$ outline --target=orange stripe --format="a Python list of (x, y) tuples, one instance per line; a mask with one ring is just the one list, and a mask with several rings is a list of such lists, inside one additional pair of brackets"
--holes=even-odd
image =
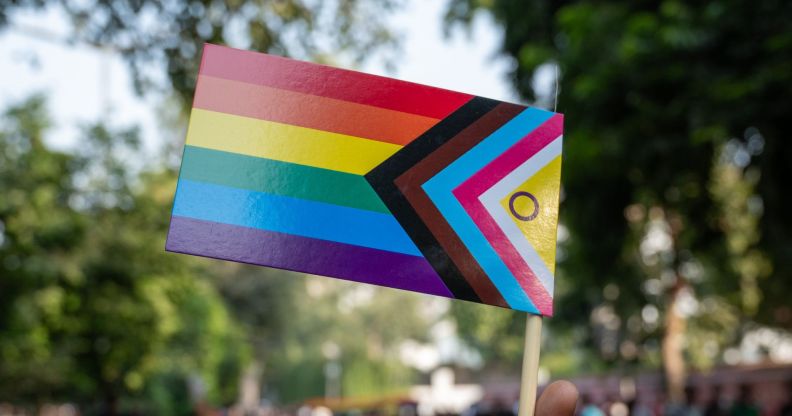
[(402, 145), (406, 145), (438, 122), (437, 119), (376, 107), (269, 87), (201, 75), (198, 82), (193, 106), (202, 109), (298, 126)]
[(359, 72), (341, 69), (270, 55), (209, 44), (204, 44), (200, 74), (319, 96), (399, 111), (439, 119), (443, 119), (472, 99), (472, 95), (437, 88)]

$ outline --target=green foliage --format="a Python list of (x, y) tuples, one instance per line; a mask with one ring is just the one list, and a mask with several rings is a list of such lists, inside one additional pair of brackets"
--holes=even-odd
[(7, 111), (0, 123), (0, 226), (0, 292), (4, 301), (0, 302), (0, 400), (36, 402), (61, 399), (77, 400), (101, 412), (117, 412), (123, 398), (142, 398), (148, 393), (158, 397), (148, 405), (170, 409), (176, 397), (158, 384), (199, 375), (208, 388), (208, 398), (217, 403), (235, 400), (235, 385), (248, 353), (217, 292), (181, 257), (162, 255), (164, 232), (175, 178), (169, 173), (148, 174), (134, 181), (124, 161), (136, 155), (137, 130), (114, 129), (100, 124), (86, 127), (81, 135), (84, 152), (76, 155), (49, 150), (44, 139), (49, 122), (42, 97), (35, 97)]
[[(42, 141), (48, 122), (41, 97), (10, 110), (0, 130), (0, 295), (0, 363), (0, 395), (0, 399), (32, 404), (52, 400), (77, 400), (95, 413), (129, 409), (148, 414), (191, 414), (195, 389), (203, 392), (210, 405), (229, 405), (237, 399), (240, 375), (260, 368), (265, 395), (288, 403), (325, 394), (323, 345), (333, 341), (340, 349), (341, 387), (347, 396), (401, 388), (412, 380), (413, 372), (397, 362), (399, 342), (407, 337), (420, 338), (428, 325), (411, 309), (420, 303), (412, 296), (375, 291), (351, 302), (346, 293), (364, 293), (347, 284), (329, 285), (326, 294), (305, 298), (305, 280), (297, 274), (164, 254), (164, 237), (176, 179), (174, 172), (159, 169), (168, 162), (154, 160), (142, 166), (127, 162), (139, 158), (137, 129), (115, 129), (103, 123), (86, 126), (77, 153), (54, 152)], [(271, 1), (175, 1), (99, 0), (80, 2), (61, 0), (25, 0), (0, 3), (0, 29), (21, 9), (59, 8), (72, 21), (70, 40), (120, 52), (131, 67), (137, 91), (176, 92), (178, 109), (187, 110), (192, 99), (202, 43), (211, 42), (325, 62), (336, 60), (348, 64), (371, 58), (375, 52), (391, 52), (396, 43), (383, 18), (401, 4), (401, 0)], [(167, 128), (180, 129), (184, 120), (178, 119)]]
[(740, 317), (775, 326), (792, 327), (792, 311), (781, 293), (789, 293), (792, 270), (792, 220), (786, 212), (792, 197), (785, 190), (792, 179), (787, 163), (792, 159), (792, 145), (787, 139), (788, 97), (792, 91), (792, 5), (782, 1), (717, 0), (708, 2), (636, 1), (455, 0), (447, 10), (450, 22), (468, 22), (477, 10), (488, 10), (504, 27), (503, 52), (515, 58), (514, 85), (527, 100), (542, 99), (534, 89), (536, 70), (543, 65), (557, 65), (561, 74), (557, 110), (566, 114), (563, 178), (565, 197), (561, 207), (562, 223), (570, 237), (560, 245), (556, 317), (550, 321), (555, 330), (572, 331), (581, 324), (589, 327), (587, 343), (604, 360), (653, 363), (664, 318), (669, 299), (692, 294), (693, 307), (684, 313), (690, 320), (691, 349), (708, 334), (721, 334), (709, 339), (706, 357), (695, 358), (696, 363), (717, 363), (719, 350), (737, 339)]
[[(148, 414), (190, 414), (194, 409), (193, 396), (197, 388), (213, 406), (228, 405), (237, 399), (240, 374), (261, 367), (266, 395), (289, 402), (324, 394), (322, 345), (330, 339), (342, 350), (344, 394), (364, 394), (374, 388), (400, 388), (412, 378), (411, 371), (393, 361), (401, 338), (421, 335), (422, 320), (401, 308), (416, 305), (416, 299), (374, 294), (382, 309), (371, 303), (357, 304), (341, 319), (337, 309), (349, 285), (338, 286), (327, 295), (305, 300), (305, 280), (295, 274), (196, 259), (164, 253), (164, 237), (176, 179), (174, 172), (161, 169), (168, 161), (151, 161), (143, 166), (127, 163), (140, 157), (137, 129), (115, 129), (103, 123), (85, 126), (77, 153), (54, 152), (42, 139), (50, 123), (41, 97), (9, 110), (0, 128), (0, 364), (0, 400), (37, 404), (48, 400), (76, 400), (95, 413), (129, 409)], [(386, 62), (396, 42), (383, 20), (402, 0), (338, 0), (176, 1), (98, 0), (83, 2), (60, 0), (25, 0), (0, 3), (0, 30), (11, 21), (18, 10), (55, 8), (65, 13), (72, 22), (69, 40), (120, 52), (131, 66), (137, 91), (174, 91), (181, 111), (190, 108), (203, 42), (213, 42), (323, 62), (357, 63), (381, 51)], [(178, 119), (166, 128), (181, 129), (184, 120)]]
[(525, 321), (524, 314), (506, 309), (488, 307), (466, 302), (454, 302), (451, 307), (451, 313), (456, 319), (458, 332), (466, 336), (466, 340), (470, 346), (480, 352), (485, 363), (491, 363), (497, 366), (502, 366), (501, 370), (510, 369), (514, 372), (518, 368), (522, 358), (523, 346), (522, 335), (525, 329)]
[(0, 290), (3, 300), (0, 304), (0, 327), (4, 336), (0, 338), (0, 352), (4, 365), (0, 367), (0, 381), (21, 396), (34, 386), (46, 386), (46, 391), (54, 390), (56, 385), (63, 382), (62, 373), (70, 367), (68, 355), (50, 349), (52, 342), (47, 323), (52, 320), (63, 325), (59, 310), (68, 300), (61, 288), (55, 285), (58, 281), (74, 279), (78, 272), (78, 265), (73, 261), (62, 261), (60, 268), (56, 260), (70, 255), (75, 240), (82, 237), (87, 226), (81, 217), (63, 205), (75, 189), (63, 176), (69, 176), (74, 168), (72, 161), (65, 155), (47, 151), (44, 147), (42, 135), (49, 124), (42, 97), (34, 97), (28, 102), (7, 112), (0, 135), (0, 181), (4, 195), (0, 202)]
[(267, 290), (248, 292), (249, 297), (283, 296), (287, 299), (278, 313), (288, 315), (283, 321), (276, 320), (278, 331), (259, 330), (250, 326), (248, 333), (257, 349), (259, 359), (264, 368), (265, 394), (282, 402), (291, 403), (325, 394), (325, 365), (335, 360), (341, 367), (340, 392), (345, 396), (365, 396), (402, 390), (414, 381), (413, 371), (400, 363), (399, 357), (401, 342), (407, 339), (424, 340), (433, 319), (421, 313), (424, 300), (421, 295), (335, 281), (319, 277), (305, 278), (294, 273), (274, 272), (280, 276), (262, 276), (262, 270), (245, 268), (256, 280), (269, 285)]
[[(375, 49), (394, 42), (392, 34), (383, 23), (383, 17), (401, 4), (402, 0), (378, 0), (370, 1), (348, 0), (257, 0), (253, 1), (229, 0), (216, 1), (210, 0), (171, 1), (155, 0), (93, 0), (82, 2), (66, 0), (18, 0), (0, 3), (0, 29), (10, 14), (20, 8), (39, 8), (58, 5), (69, 15), (73, 30), (71, 38), (122, 53), (133, 71), (136, 87), (139, 91), (173, 88), (187, 109), (192, 100), (203, 43), (227, 44), (238, 47), (320, 61), (326, 61), (338, 57), (355, 62), (371, 57)], [(163, 75), (167, 78), (167, 86), (162, 83)]]
[[(304, 276), (294, 273), (164, 253), (164, 240), (176, 179), (174, 172), (153, 170), (134, 174), (127, 161), (139, 157), (137, 131), (98, 124), (84, 127), (79, 153), (54, 152), (46, 144), (47, 114), (42, 97), (36, 97), (8, 110), (0, 123), (0, 183), (4, 192), (0, 202), (0, 308), (0, 401), (39, 403), (54, 400), (76, 401), (90, 414), (132, 410), (152, 414), (193, 414), (196, 385), (209, 405), (230, 406), (238, 400), (238, 383), (252, 363), (261, 368), (264, 391), (270, 398), (289, 403), (325, 394), (325, 365), (335, 359), (341, 366), (340, 388), (344, 395), (355, 396), (401, 390), (413, 382), (414, 372), (399, 362), (401, 342), (406, 339), (424, 340), (431, 322), (421, 313), (425, 299), (420, 295)], [(338, 357), (327, 356), (327, 344), (336, 345)]]

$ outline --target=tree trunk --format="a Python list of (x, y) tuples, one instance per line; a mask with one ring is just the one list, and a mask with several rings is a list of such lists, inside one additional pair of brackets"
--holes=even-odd
[(678, 304), (685, 285), (680, 282), (669, 293), (662, 341), (661, 352), (667, 392), (669, 401), (676, 403), (682, 403), (685, 399), (684, 393), (687, 374), (686, 364), (684, 354), (684, 340), (686, 329), (686, 317), (680, 313)]

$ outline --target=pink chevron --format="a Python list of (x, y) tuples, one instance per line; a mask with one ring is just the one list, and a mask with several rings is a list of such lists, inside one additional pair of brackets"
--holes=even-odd
[(479, 196), (555, 139), (562, 134), (563, 116), (559, 114), (549, 119), (456, 188), (452, 192), (515, 276), (523, 289), (543, 315), (552, 316), (552, 297), (543, 286), (530, 267), (526, 263), (479, 200)]

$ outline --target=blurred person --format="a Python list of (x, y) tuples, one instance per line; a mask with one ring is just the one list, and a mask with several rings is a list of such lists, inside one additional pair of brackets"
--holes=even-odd
[(498, 399), (494, 400), (493, 404), (493, 408), (489, 414), (491, 416), (514, 416), (516, 413), (512, 410), (512, 406), (509, 406), (504, 400), (498, 398)]
[(760, 416), (760, 408), (754, 403), (750, 386), (746, 385), (741, 385), (739, 396), (733, 405), (730, 412), (730, 416)]
[(729, 413), (726, 412), (727, 407), (724, 402), (722, 395), (721, 387), (716, 385), (713, 388), (710, 399), (706, 405), (704, 411), (703, 416), (725, 416)]
[(787, 401), (779, 411), (779, 416), (792, 416), (792, 380), (787, 381)]
[(646, 405), (641, 402), (637, 393), (636, 393), (631, 400), (628, 401), (627, 404), (630, 416), (653, 416), (653, 412)]
[(609, 416), (629, 416), (629, 410), (626, 404), (619, 395), (615, 395), (610, 398), (607, 408)]
[(629, 416), (630, 412), (628, 406), (623, 401), (618, 401), (613, 403), (609, 407), (609, 416)]
[(665, 403), (667, 398), (663, 391), (658, 392), (652, 405), (652, 415), (660, 415), (664, 414), (665, 410)]
[(580, 416), (605, 416), (605, 413), (596, 405), (588, 394), (582, 394), (581, 397), (581, 407)]
[[(406, 402), (408, 403), (403, 403), (399, 405), (397, 412), (397, 416), (417, 416), (417, 404), (412, 402)], [(473, 406), (470, 407), (473, 408)], [(465, 415), (465, 413), (462, 414)]]
[(491, 405), (487, 400), (482, 400), (473, 404), (466, 410), (462, 412), (461, 416), (485, 416), (490, 414), (491, 409)]
[(665, 415), (668, 416), (701, 416), (702, 414), (700, 410), (695, 405), (695, 390), (692, 386), (687, 386), (684, 391), (685, 399), (683, 403), (671, 403), (666, 406)]
[[(516, 397), (512, 400), (512, 413), (516, 415), (518, 415), (519, 411), (519, 392), (518, 392)], [(536, 394), (540, 395), (543, 393), (544, 389), (540, 389)]]

